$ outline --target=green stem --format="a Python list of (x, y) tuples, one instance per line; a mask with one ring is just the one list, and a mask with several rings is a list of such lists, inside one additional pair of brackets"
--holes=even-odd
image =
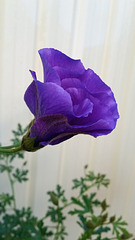
[(61, 208), (64, 209), (74, 204), (72, 203), (74, 202), (70, 202), (66, 204)]
[[(96, 182), (95, 182), (89, 186), (88, 187), (88, 188), (78, 195), (77, 199), (80, 199), (81, 196), (91, 188), (95, 186), (96, 184)], [(64, 209), (72, 205), (73, 204), (74, 204), (72, 201), (68, 203), (63, 206), (63, 210)]]
[(10, 172), (8, 169), (9, 168), (8, 161), (8, 157), (7, 157), (5, 162), (7, 167), (7, 173), (10, 184), (12, 194), (13, 198), (13, 209), (16, 210), (16, 204), (15, 193), (14, 186), (14, 182), (11, 177)]
[(9, 149), (14, 148), (20, 146), (20, 144), (13, 144), (15, 145), (5, 146), (0, 146), (0, 149)]
[(54, 240), (58, 240), (59, 239), (58, 235), (60, 226), (60, 211), (59, 202), (57, 207), (58, 213), (58, 219), (56, 227), (56, 232), (54, 236)]
[(23, 150), (21, 145), (11, 145), (13, 146), (9, 146), (5, 147), (7, 146), (3, 147), (0, 147), (0, 153), (15, 153), (20, 151)]

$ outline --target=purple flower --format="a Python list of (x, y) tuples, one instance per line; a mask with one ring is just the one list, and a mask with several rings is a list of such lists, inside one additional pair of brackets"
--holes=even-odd
[(80, 60), (74, 60), (57, 50), (50, 48), (40, 49), (39, 52), (43, 65), (44, 75), (44, 82), (37, 81), (36, 72), (30, 71), (34, 80), (26, 90), (24, 98), (27, 105), (35, 117), (35, 123), (31, 126), (28, 137), (34, 139), (34, 146), (38, 148), (45, 146), (48, 144), (54, 145), (64, 141), (78, 134), (87, 134), (95, 137), (108, 134), (115, 128), (117, 120), (119, 117), (117, 106), (114, 96), (111, 90), (100, 78), (93, 70), (89, 69), (86, 70)]

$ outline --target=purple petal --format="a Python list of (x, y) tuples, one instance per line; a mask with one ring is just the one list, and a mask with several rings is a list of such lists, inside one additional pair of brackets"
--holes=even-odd
[(73, 107), (74, 111), (76, 117), (87, 117), (89, 113), (91, 113), (93, 109), (93, 102), (92, 104), (90, 93), (88, 92), (83, 84), (84, 83), (81, 83), (79, 79), (73, 78), (67, 78), (62, 80), (61, 85), (70, 95), (73, 103)]
[[(78, 134), (76, 133), (72, 133), (68, 132), (70, 133), (64, 133), (53, 139), (51, 139), (53, 140), (49, 142), (49, 145), (55, 145), (67, 140), (71, 138), (76, 135)], [(44, 147), (46, 144), (46, 142), (41, 142), (41, 143)]]
[(93, 124), (87, 128), (83, 128), (82, 131), (84, 131), (85, 134), (90, 134), (92, 136), (97, 137), (102, 135), (106, 135), (113, 131), (113, 129), (114, 129), (116, 125), (116, 121), (115, 121), (112, 119), (108, 120), (110, 121), (103, 120), (105, 119), (100, 119), (100, 120)]
[[(93, 71), (89, 69), (83, 74), (82, 83), (83, 84), (85, 84), (89, 93), (89, 98), (93, 104), (93, 109), (92, 113), (89, 114), (87, 118), (81, 118), (79, 119), (75, 118), (71, 120), (70, 124), (74, 126), (75, 127), (79, 126), (82, 127), (88, 127), (94, 124), (98, 126), (99, 121), (102, 120), (107, 123), (108, 121), (109, 129), (115, 128), (116, 122), (119, 117), (117, 106), (114, 96), (111, 90)], [(63, 88), (67, 88), (68, 85), (72, 85), (73, 84), (67, 81), (68, 80), (63, 80), (61, 85), (65, 87)], [(78, 85), (79, 87), (79, 82), (75, 81), (74, 81), (73, 85), (77, 86)]]
[(73, 110), (72, 101), (70, 95), (62, 88), (54, 83), (42, 83), (38, 81), (33, 81), (26, 91), (24, 98), (25, 100), (27, 105), (36, 118), (38, 118), (45, 115), (56, 114), (63, 114), (69, 118), (73, 116)]
[[(89, 114), (87, 118), (78, 118), (80, 119), (75, 118), (70, 121), (70, 124), (76, 128), (89, 131), (91, 132), (90, 134), (94, 136), (102, 135), (104, 131), (104, 134), (107, 134), (113, 130), (115, 128), (117, 120), (119, 117), (117, 109), (117, 105), (114, 99), (111, 97), (105, 94), (99, 94), (104, 95), (104, 98), (103, 96), (101, 97), (100, 95), (100, 99), (104, 99), (104, 101), (101, 101), (97, 98), (98, 99), (94, 98), (92, 99), (93, 105), (93, 109), (92, 113)], [(95, 131), (96, 129), (97, 133), (95, 135)], [(94, 134), (91, 133), (94, 131)]]
[(88, 70), (87, 69), (83, 75), (81, 75), (80, 79), (85, 86), (86, 86), (90, 93), (94, 93), (95, 95), (95, 93), (106, 92), (106, 93), (111, 91), (111, 90), (100, 78), (93, 70), (89, 69)]
[(85, 71), (77, 71), (77, 69), (76, 68), (72, 69), (67, 69), (62, 67), (56, 66), (54, 67), (53, 67), (58, 74), (61, 80), (65, 79), (66, 78), (78, 78), (79, 79), (84, 72)]
[(35, 71), (29, 70), (33, 78), (33, 80), (37, 80), (36, 73)]
[(73, 136), (72, 129), (73, 128), (68, 125), (67, 119), (64, 115), (57, 114), (53, 115), (50, 115), (42, 117), (36, 120), (32, 127), (31, 128), (30, 133), (30, 137), (32, 138), (36, 137), (35, 145), (36, 147), (40, 146), (44, 146), (51, 143), (56, 142), (53, 144), (57, 144), (58, 142), (65, 141), (62, 139), (67, 139)]
[(26, 91), (24, 97), (24, 99), (28, 107), (35, 117), (38, 115), (38, 107), (39, 109), (38, 105), (37, 90), (36, 85), (36, 81), (33, 81), (29, 86)]
[(48, 144), (53, 145), (60, 143), (78, 134), (88, 134), (93, 136), (96, 137), (100, 135), (104, 135), (108, 134), (113, 130), (110, 125), (106, 121), (102, 120), (102, 119), (98, 121), (99, 122), (88, 128), (78, 128), (74, 127), (74, 128), (70, 125), (68, 123), (67, 118), (63, 115), (58, 114), (54, 115), (50, 115), (42, 117), (36, 120), (32, 127), (31, 126), (30, 134), (30, 138), (36, 138), (35, 141), (35, 147), (40, 147), (48, 145)]
[(52, 67), (49, 63), (45, 57), (44, 59), (42, 55), (40, 55), (41, 57), (42, 62), (43, 66), (44, 76), (44, 82), (52, 82), (57, 84), (60, 85), (60, 79), (57, 73)]
[(81, 83), (81, 81), (79, 79), (75, 78), (65, 78), (61, 81), (61, 85), (65, 90), (69, 88), (81, 88), (86, 90), (84, 91), (87, 91), (83, 83)]
[(81, 117), (86, 117), (92, 112), (93, 108), (93, 103), (87, 98), (85, 99), (79, 104), (74, 105), (73, 108), (75, 115), (75, 116), (80, 118)]
[(82, 73), (86, 70), (85, 69), (83, 65), (80, 60), (75, 60), (71, 58), (59, 51), (55, 49), (51, 48), (43, 48), (45, 49), (40, 49), (39, 52), (40, 55), (43, 63), (43, 67), (45, 63), (45, 61), (49, 61), (47, 62), (53, 67), (57, 66), (59, 67), (66, 68), (68, 70)]
[(87, 117), (89, 113), (92, 113), (93, 108), (93, 104), (89, 98), (89, 96), (86, 91), (83, 90), (85, 89), (79, 88), (69, 88), (65, 90), (70, 94), (73, 104), (73, 110), (76, 117)]

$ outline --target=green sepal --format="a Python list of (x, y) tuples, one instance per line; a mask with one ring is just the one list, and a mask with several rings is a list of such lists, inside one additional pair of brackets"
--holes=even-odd
[(27, 134), (23, 136), (21, 145), (23, 150), (30, 152), (34, 152), (40, 149), (41, 148), (43, 147), (35, 147), (35, 143), (36, 137), (32, 138), (29, 137), (30, 133), (31, 126), (34, 124), (35, 118), (34, 121), (33, 119), (29, 125), (29, 128), (27, 133), (25, 133)]

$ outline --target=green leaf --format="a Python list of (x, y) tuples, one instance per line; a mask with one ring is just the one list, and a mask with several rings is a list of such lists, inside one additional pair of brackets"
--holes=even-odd
[(88, 228), (86, 223), (87, 221), (87, 219), (82, 215), (78, 215), (78, 217), (80, 221), (77, 221), (78, 225), (83, 229), (85, 230), (83, 231), (87, 231), (87, 227)]
[[(122, 239), (126, 239), (130, 238), (130, 233), (124, 228), (123, 227), (123, 226), (127, 226), (127, 223), (121, 219), (123, 218), (121, 217), (118, 218), (118, 219), (113, 222), (112, 221), (113, 229), (113, 234), (116, 234), (117, 238), (121, 240), (121, 237), (121, 236), (125, 237), (123, 238)], [(121, 234), (122, 232), (122, 235)]]
[(121, 238), (124, 239), (128, 239), (133, 236), (132, 234), (128, 232), (125, 228), (119, 227), (119, 229), (120, 229), (122, 233)]
[(3, 164), (0, 164), (0, 172), (3, 173), (4, 171), (11, 172), (12, 171), (14, 167), (12, 166), (7, 166)]
[(82, 201), (74, 197), (71, 198), (73, 204), (77, 205), (83, 208), (84, 208), (84, 206), (82, 202), (80, 202)]
[(80, 180), (76, 179), (73, 180), (73, 184), (74, 184), (72, 188), (73, 189), (81, 188), (80, 189), (80, 194), (81, 194), (89, 188), (89, 187), (86, 183), (86, 179), (81, 177)]
[(97, 230), (96, 229), (94, 233), (97, 234), (101, 235), (99, 234), (104, 233), (110, 231), (112, 229), (110, 227), (106, 227), (100, 226)]
[(13, 173), (13, 177), (19, 182), (22, 183), (20, 182), (27, 181), (28, 180), (27, 175), (29, 171), (27, 170), (21, 170), (17, 168), (15, 171), (15, 173)]
[(28, 125), (27, 127), (23, 129), (22, 125), (19, 123), (18, 122), (17, 129), (18, 130), (13, 130), (12, 132), (15, 137), (19, 136), (19, 137), (24, 135), (27, 131), (28, 129)]

